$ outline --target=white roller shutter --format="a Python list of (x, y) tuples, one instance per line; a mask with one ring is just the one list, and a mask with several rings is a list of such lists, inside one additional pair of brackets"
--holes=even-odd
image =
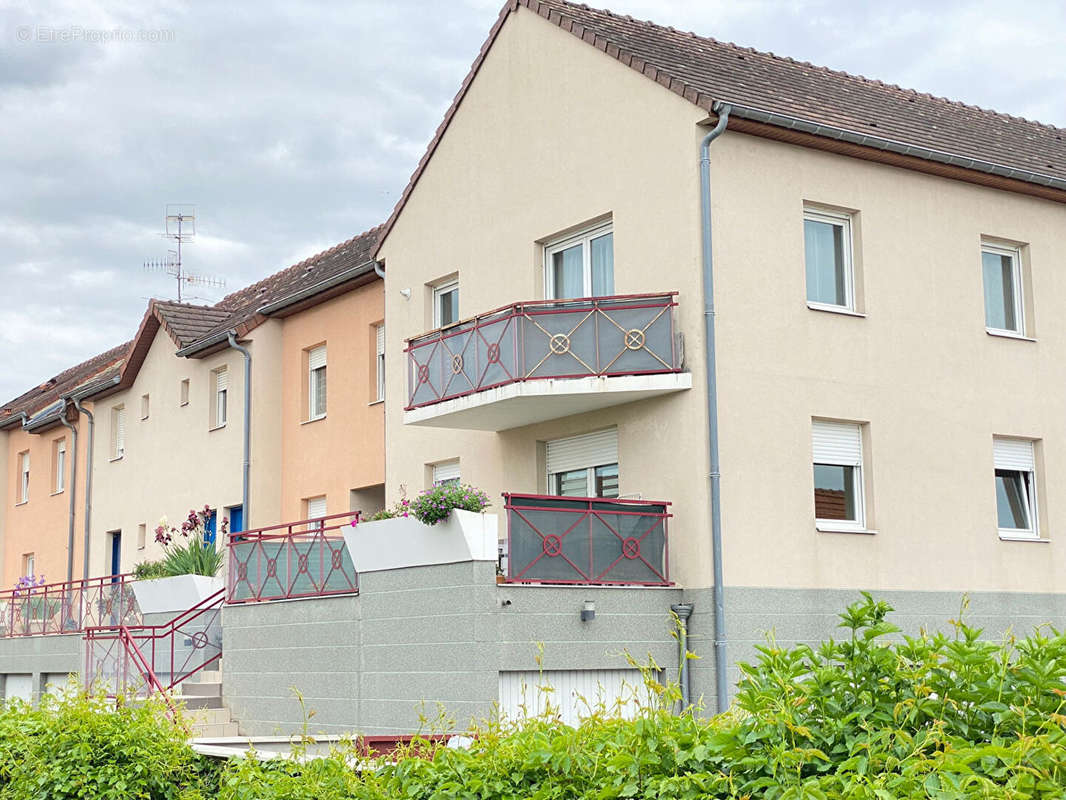
[(547, 442), (546, 449), (547, 470), (549, 474), (618, 463), (618, 443), (617, 428), (612, 428), (604, 431)]
[(460, 462), (457, 460), (456, 460), (433, 465), (433, 484), (436, 485), (444, 483), (448, 481), (458, 481), (460, 478)]
[(326, 516), (326, 496), (320, 496), (322, 497), (310, 498), (307, 501), (307, 519), (317, 519)]
[(817, 464), (826, 464), (848, 466), (862, 466), (861, 427), (855, 423), (845, 423), (814, 420), (812, 424), (812, 440), (813, 462)]
[(640, 671), (635, 669), (507, 671), (499, 672), (499, 705), (501, 716), (513, 720), (536, 716), (544, 712), (546, 702), (557, 708), (563, 723), (574, 726), (595, 711), (600, 703), (611, 713), (617, 708), (623, 717), (631, 718), (636, 715), (640, 705), (649, 702), (649, 693)]
[(228, 389), (228, 369), (222, 368), (215, 372), (216, 380), (216, 391), (220, 392)]
[(996, 469), (1004, 469), (1031, 472), (1035, 471), (1035, 462), (1033, 442), (1029, 440), (1006, 438), (994, 438), (994, 465)]
[(8, 674), (4, 683), (4, 699), (11, 699), (18, 698), (30, 703), (33, 698), (33, 683), (31, 674)]
[(376, 325), (376, 355), (382, 355), (385, 351), (385, 328), (384, 324)]
[(323, 345), (312, 349), (308, 351), (308, 360), (309, 370), (312, 371), (326, 366), (327, 347)]

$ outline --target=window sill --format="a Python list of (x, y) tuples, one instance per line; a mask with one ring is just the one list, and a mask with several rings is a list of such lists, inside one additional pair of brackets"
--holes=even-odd
[(379, 405), (384, 403), (384, 399), (377, 399), (379, 400), (375, 400), (368, 403), (368, 406), (372, 406)]
[(27, 505), (29, 501), (27, 500), (21, 500), (23, 501), (16, 502), (15, 505), (16, 507), (21, 506)]
[(326, 415), (324, 413), (323, 415), (302, 421), (300, 424), (303, 425), (307, 425), (316, 422), (321, 421), (326, 419)]
[(118, 455), (120, 456), (111, 457), (109, 460), (110, 463), (112, 463), (123, 460), (124, 456), (125, 455)]
[(209, 428), (209, 432), (212, 432), (220, 430), (225, 429), (226, 425), (224, 422), (223, 424), (214, 426)]
[(1028, 337), (1020, 333), (1006, 330), (994, 329), (986, 327), (986, 333), (990, 336), (1001, 338), (1014, 339), (1023, 341), (1034, 342), (1038, 341), (1034, 338)]
[(60, 495), (64, 493), (64, 489), (59, 489), (59, 490), (51, 492), (49, 496), (56, 496)]
[(848, 308), (819, 303), (808, 301), (807, 306), (809, 310), (819, 311), (860, 318), (866, 318), (866, 314)]
[(180, 402), (179, 404), (179, 407), (187, 407), (189, 404), (188, 400), (184, 402)]
[(1021, 542), (1050, 543), (1050, 539), (1042, 537), (1010, 534), (1000, 532), (999, 537), (1000, 541)]
[(878, 531), (870, 529), (839, 526), (835, 526), (831, 524), (823, 523), (817, 523), (815, 527), (818, 532), (829, 533), (838, 533), (868, 535), (876, 535)]

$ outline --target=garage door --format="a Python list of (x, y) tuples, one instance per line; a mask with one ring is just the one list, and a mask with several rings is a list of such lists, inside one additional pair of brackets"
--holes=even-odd
[(626, 717), (633, 717), (641, 703), (647, 703), (649, 694), (639, 669), (609, 669), (605, 670), (511, 671), (499, 672), (499, 701), (501, 716), (514, 720), (543, 713), (547, 703), (551, 704), (565, 723), (575, 726), (594, 709), (601, 705)]

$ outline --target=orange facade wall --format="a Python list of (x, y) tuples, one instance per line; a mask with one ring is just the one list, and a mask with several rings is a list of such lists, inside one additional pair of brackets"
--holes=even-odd
[[(69, 528), (70, 472), (72, 448), (71, 431), (62, 425), (38, 434), (31, 434), (16, 427), (4, 435), (7, 461), (6, 486), (2, 496), (5, 504), (4, 529), (1, 544), (3, 548), (1, 589), (11, 588), (20, 576), (25, 575), (25, 556), (32, 553), (34, 557), (34, 572), (51, 583), (66, 581)], [(77, 477), (75, 491), (74, 579), (81, 578), (83, 569), (84, 505), (84, 484), (86, 472), (86, 444), (88, 427), (83, 416), (78, 423)], [(65, 439), (67, 450), (64, 485), (61, 491), (56, 491), (55, 441)], [(20, 455), (29, 451), (30, 471), (28, 499), (23, 503), (20, 498), (21, 466)]]
[[(377, 401), (375, 326), (384, 322), (384, 282), (377, 280), (284, 319), (282, 330), (282, 458), (281, 463), (282, 521), (305, 519), (308, 498), (325, 496), (327, 513), (332, 514), (351, 510), (353, 505), (369, 514), (381, 507), (376, 498), (384, 481), (384, 404)], [(323, 344), (326, 348), (326, 413), (323, 418), (309, 421), (308, 351)]]

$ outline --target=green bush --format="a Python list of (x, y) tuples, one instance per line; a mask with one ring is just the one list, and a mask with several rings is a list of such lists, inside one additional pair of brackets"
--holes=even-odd
[(133, 569), (133, 575), (136, 580), (144, 580), (166, 577), (170, 576), (163, 561), (145, 561), (135, 565)]
[(410, 512), (420, 521), (427, 525), (434, 525), (446, 519), (454, 508), (477, 512), (482, 511), (490, 505), (488, 497), (483, 491), (467, 485), (453, 484), (441, 484), (423, 491), (410, 505)]
[(215, 784), (218, 779), (211, 779), (212, 768), (187, 746), (185, 728), (165, 717), (166, 706), (159, 700), (117, 704), (104, 698), (79, 694), (73, 684), (64, 695), (44, 695), (37, 710), (19, 701), (7, 702), (0, 711), (0, 799), (5, 800), (64, 800), (78, 798), (170, 800)]

